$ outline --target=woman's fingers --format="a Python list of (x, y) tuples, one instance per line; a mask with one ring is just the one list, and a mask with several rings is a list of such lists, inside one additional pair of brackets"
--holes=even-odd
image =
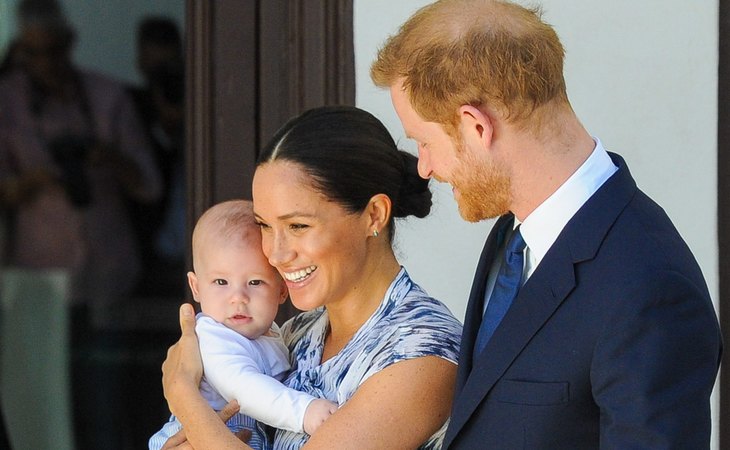
[(183, 336), (190, 335), (194, 335), (195, 325), (195, 319), (194, 310), (192, 305), (188, 303), (183, 303), (180, 308), (179, 313), (180, 325)]
[[(189, 444), (184, 429), (182, 429), (173, 435), (166, 441), (161, 450), (181, 450), (187, 448)], [(220, 412), (219, 410), (218, 415), (224, 423), (226, 422), (239, 412), (240, 408), (236, 400), (231, 400)], [(247, 442), (250, 437), (250, 432), (247, 430), (243, 430), (235, 435), (244, 442)]]
[(172, 436), (166, 441), (161, 450), (178, 450), (182, 448), (181, 445), (187, 442), (185, 431), (182, 429)]
[(193, 306), (187, 303), (180, 306), (179, 315), (181, 335), (179, 340), (169, 348), (166, 359), (163, 363), (162, 370), (163, 391), (171, 411), (175, 413), (174, 407), (191, 387), (197, 388), (202, 377), (202, 364), (197, 337), (195, 333), (195, 318)]
[(222, 410), (218, 412), (219, 417), (221, 418), (223, 422), (226, 422), (239, 412), (240, 408), (236, 400), (234, 399), (226, 404)]
[(243, 429), (243, 430), (236, 432), (235, 435), (238, 439), (245, 443), (248, 443), (251, 438), (252, 434), (252, 432), (251, 431), (247, 429)]

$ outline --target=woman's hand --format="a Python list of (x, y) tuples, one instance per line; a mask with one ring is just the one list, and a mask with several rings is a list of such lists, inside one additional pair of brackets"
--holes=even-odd
[[(169, 438), (163, 446), (161, 450), (189, 450), (193, 448), (188, 441), (184, 429), (183, 429), (178, 432)], [(222, 410), (218, 412), (218, 415), (223, 422), (226, 422), (239, 412), (239, 404), (234, 400), (226, 405)], [(245, 429), (236, 433), (236, 436), (243, 442), (247, 442), (251, 437), (251, 431)]]
[(169, 439), (164, 448), (186, 449), (199, 448), (223, 450), (232, 449), (251, 449), (240, 441), (249, 438), (240, 434), (235, 435), (225, 426), (225, 421), (238, 410), (238, 404), (232, 403), (219, 414), (214, 411), (199, 392), (199, 385), (202, 377), (203, 369), (195, 328), (195, 319), (193, 307), (189, 304), (183, 304), (180, 308), (181, 337), (168, 351), (167, 357), (162, 366), (164, 394), (171, 412), (176, 416), (185, 430), (184, 435), (175, 435)]
[(194, 310), (191, 304), (186, 303), (180, 306), (179, 316), (182, 334), (178, 342), (169, 348), (166, 359), (162, 366), (164, 395), (172, 413), (177, 415), (176, 407), (186, 394), (190, 392), (191, 388), (197, 390), (201, 379), (203, 370), (197, 337), (195, 333), (195, 319)]

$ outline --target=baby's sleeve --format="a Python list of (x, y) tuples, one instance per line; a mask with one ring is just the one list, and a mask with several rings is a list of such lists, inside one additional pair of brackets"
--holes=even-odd
[(273, 427), (302, 433), (305, 410), (315, 398), (310, 395), (287, 387), (272, 377), (264, 374), (260, 365), (263, 359), (258, 353), (259, 349), (248, 339), (225, 327), (210, 320), (199, 320), (196, 329), (199, 341), (205, 379), (226, 401), (237, 400), (240, 406), (240, 412)]

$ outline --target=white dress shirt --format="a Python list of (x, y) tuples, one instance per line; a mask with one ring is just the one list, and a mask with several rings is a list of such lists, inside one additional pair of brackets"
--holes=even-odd
[[(523, 284), (531, 276), (566, 225), (575, 214), (585, 203), (618, 169), (613, 163), (610, 157), (599, 139), (594, 136), (595, 148), (587, 160), (549, 197), (541, 204), (521, 223), (515, 218), (514, 228), (520, 224), (520, 231), (526, 244), (524, 256)], [(485, 299), (490, 298), (500, 266), (505, 259), (501, 256), (493, 261), (489, 274)], [(488, 299), (483, 306), (486, 310)], [(509, 235), (503, 241), (508, 242)]]

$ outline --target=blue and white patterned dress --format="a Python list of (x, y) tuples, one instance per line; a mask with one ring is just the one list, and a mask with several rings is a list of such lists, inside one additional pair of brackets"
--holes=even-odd
[[(285, 342), (290, 350), (292, 372), (284, 383), (290, 387), (342, 405), (350, 399), (361, 384), (374, 374), (397, 362), (424, 356), (437, 356), (457, 364), (462, 329), (462, 325), (442, 303), (430, 297), (410, 279), (406, 271), (402, 268), (389, 288), (380, 306), (338, 354), (320, 364), (325, 338), (329, 324), (327, 312), (322, 308), (300, 314), (284, 324), (281, 331)], [(306, 443), (308, 435), (277, 429), (273, 449), (298, 449)], [(420, 448), (426, 449), (440, 448), (446, 425)]]

